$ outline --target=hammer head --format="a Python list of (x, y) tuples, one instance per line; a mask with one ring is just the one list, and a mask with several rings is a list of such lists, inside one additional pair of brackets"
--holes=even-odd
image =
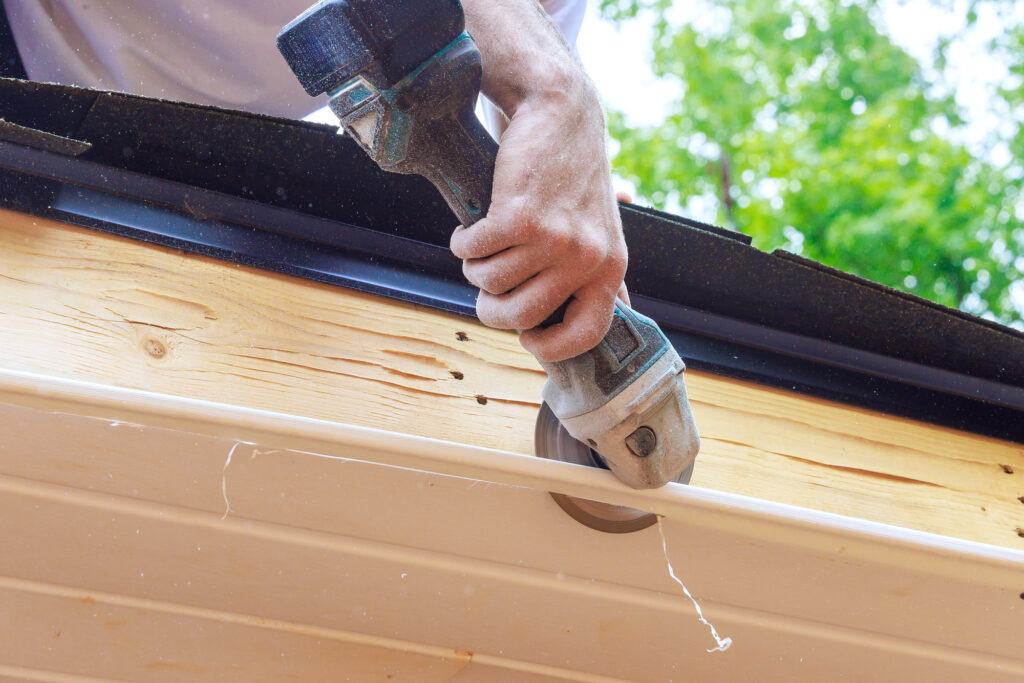
[(402, 2), (381, 2), (377, 0), (321, 0), (283, 28), (277, 38), (277, 46), (307, 93), (313, 96), (334, 90), (358, 74), (370, 79), (378, 89), (388, 88), (414, 70), (464, 31), (464, 16), (459, 0), (409, 0)]

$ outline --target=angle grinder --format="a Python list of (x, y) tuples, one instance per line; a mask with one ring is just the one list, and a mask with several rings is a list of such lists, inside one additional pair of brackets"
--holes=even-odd
[[(473, 113), (481, 80), (481, 55), (467, 32), (459, 0), (322, 0), (287, 25), (277, 37), (277, 46), (309, 95), (328, 94), (329, 104), (347, 133), (386, 171), (421, 174), (436, 186), (460, 221), (468, 227), (486, 215), (490, 202), (497, 146)], [(655, 322), (617, 301), (610, 329), (596, 348), (563, 362), (541, 363), (549, 375), (535, 432), (537, 455), (579, 464), (605, 467), (632, 488), (655, 488), (671, 481), (688, 482), (700, 443), (683, 380), (684, 363)], [(560, 504), (578, 520), (605, 531), (631, 531), (654, 523), (653, 514), (555, 495)]]

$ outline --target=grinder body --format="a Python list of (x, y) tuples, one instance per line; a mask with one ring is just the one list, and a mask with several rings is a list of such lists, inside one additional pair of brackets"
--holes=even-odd
[[(351, 136), (384, 170), (422, 175), (436, 186), (463, 225), (469, 227), (487, 214), (498, 146), (474, 116), (481, 75), (480, 53), (464, 29), (464, 18), (459, 0), (322, 0), (285, 27), (278, 37), (278, 47), (309, 94), (328, 93), (329, 105)], [(550, 377), (542, 392), (545, 400), (570, 435), (591, 447), (621, 480), (635, 488), (653, 488), (674, 480), (687, 480), (700, 443), (686, 396), (683, 374), (685, 366), (655, 322), (617, 302), (610, 330), (594, 349), (565, 361), (542, 364)]]

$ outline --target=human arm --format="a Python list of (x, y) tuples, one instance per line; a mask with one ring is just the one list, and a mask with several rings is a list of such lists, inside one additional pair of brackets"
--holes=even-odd
[[(483, 63), (483, 93), (509, 117), (509, 124), (500, 140), (489, 214), (470, 228), (458, 228), (450, 240), (453, 253), (463, 259), (466, 278), (481, 289), (476, 308), (481, 321), (492, 327), (523, 330), (520, 343), (542, 361), (557, 361), (583, 353), (597, 344), (609, 328), (614, 300), (625, 273), (627, 257), (605, 149), (605, 123), (596, 89), (536, 0), (464, 0), (467, 28), (481, 52)], [(543, 329), (536, 327), (566, 300), (570, 300), (562, 322)]]

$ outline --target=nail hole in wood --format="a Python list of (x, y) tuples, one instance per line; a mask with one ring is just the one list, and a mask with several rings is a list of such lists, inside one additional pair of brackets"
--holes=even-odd
[(1004, 464), (999, 464), (1005, 474), (1013, 474), (1014, 470), (1012, 466)]
[(1024, 528), (1020, 527), (1016, 527), (1016, 532), (1019, 537), (1024, 538)]
[(462, 331), (458, 331), (455, 333), (458, 341), (469, 341), (469, 337), (467, 333)]
[(479, 404), (484, 405), (486, 405), (488, 401), (487, 397), (486, 397), (482, 395), (478, 395), (476, 396), (476, 400)]
[(1018, 496), (1018, 501), (1024, 504), (1024, 496), (1020, 496), (1019, 498)]
[(453, 378), (457, 380), (462, 380), (464, 379), (464, 375), (462, 372), (453, 370), (449, 372)]

